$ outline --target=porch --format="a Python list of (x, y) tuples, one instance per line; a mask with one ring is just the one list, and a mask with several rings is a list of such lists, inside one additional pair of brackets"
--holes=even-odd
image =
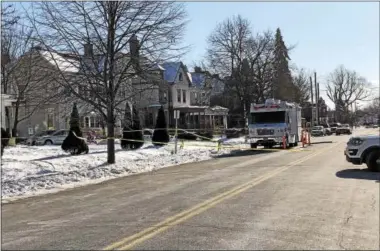
[[(227, 128), (227, 123), (228, 109), (223, 107), (217, 106), (212, 107), (206, 106), (191, 106), (187, 107), (177, 107), (172, 110), (180, 110), (180, 115), (178, 121), (178, 128), (185, 129), (204, 129), (221, 130)], [(171, 124), (175, 126), (175, 120), (174, 117)]]

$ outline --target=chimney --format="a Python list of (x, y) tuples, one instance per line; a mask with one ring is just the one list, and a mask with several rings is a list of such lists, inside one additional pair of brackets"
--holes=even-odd
[(135, 60), (139, 59), (139, 46), (140, 48), (139, 42), (137, 38), (136, 34), (133, 34), (131, 38), (130, 39), (130, 52), (131, 58), (135, 59)]
[(87, 57), (92, 57), (93, 55), (93, 45), (89, 43), (88, 43), (84, 45), (84, 56)]

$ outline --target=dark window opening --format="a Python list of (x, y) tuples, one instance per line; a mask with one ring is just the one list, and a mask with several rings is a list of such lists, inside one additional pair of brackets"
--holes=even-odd
[(276, 111), (278, 112), (274, 112), (256, 113), (251, 113), (251, 123), (255, 124), (256, 123), (285, 123), (285, 111)]

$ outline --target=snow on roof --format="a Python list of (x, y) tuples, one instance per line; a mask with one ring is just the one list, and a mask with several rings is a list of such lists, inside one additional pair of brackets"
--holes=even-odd
[(220, 106), (214, 106), (209, 109), (213, 110), (228, 110), (230, 109)]
[(78, 60), (73, 59), (69, 59), (62, 56), (55, 52), (41, 51), (41, 55), (50, 63), (59, 68), (59, 70), (69, 72), (79, 72), (79, 70), (80, 64)]
[(188, 77), (191, 83), (193, 82), (191, 73), (187, 72)]

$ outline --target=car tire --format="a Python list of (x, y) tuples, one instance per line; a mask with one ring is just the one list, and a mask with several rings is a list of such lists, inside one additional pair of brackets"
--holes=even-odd
[(252, 148), (257, 148), (257, 144), (253, 143), (251, 143), (250, 146)]
[(44, 143), (44, 145), (53, 145), (53, 142), (50, 140), (46, 140)]
[(377, 149), (372, 151), (367, 155), (366, 160), (366, 164), (369, 170), (369, 171), (376, 172), (380, 172), (380, 150)]

